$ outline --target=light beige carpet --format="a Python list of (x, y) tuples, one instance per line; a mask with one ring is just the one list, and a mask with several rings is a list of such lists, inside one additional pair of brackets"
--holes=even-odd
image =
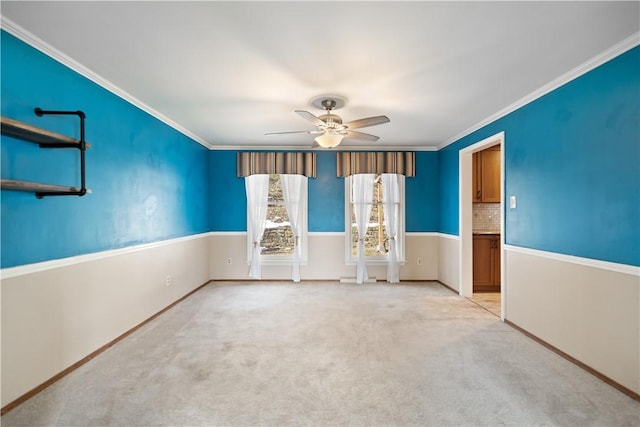
[(48, 425), (71, 426), (240, 426), (330, 425), (380, 426), (397, 425), (444, 426), (549, 425), (572, 426), (639, 426), (640, 404), (502, 323), (497, 317), (468, 300), (435, 283), (389, 285), (365, 284), (311, 283), (215, 283), (208, 286), (2, 418), (2, 427)]

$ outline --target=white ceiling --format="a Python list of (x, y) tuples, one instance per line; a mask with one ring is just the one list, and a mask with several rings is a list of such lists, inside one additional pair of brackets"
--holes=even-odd
[[(158, 2), (15, 2), (2, 0), (3, 23), (34, 36), (139, 101), (147, 109), (165, 117), (205, 145), (215, 148), (309, 148), (314, 135), (264, 136), (266, 132), (310, 130), (314, 127), (293, 112), (299, 108), (319, 115), (323, 112), (310, 105), (310, 99), (322, 94), (333, 93), (349, 98), (346, 106), (336, 112), (346, 121), (385, 113), (392, 122), (361, 130), (381, 136), (379, 141), (366, 147), (424, 149), (440, 146), (498, 112), (640, 31), (638, 2)], [(363, 143), (345, 139), (341, 148), (364, 147)]]

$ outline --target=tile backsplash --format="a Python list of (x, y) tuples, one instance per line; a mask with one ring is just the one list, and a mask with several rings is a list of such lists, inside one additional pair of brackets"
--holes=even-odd
[(499, 233), (500, 231), (500, 203), (473, 203), (473, 231), (493, 231)]

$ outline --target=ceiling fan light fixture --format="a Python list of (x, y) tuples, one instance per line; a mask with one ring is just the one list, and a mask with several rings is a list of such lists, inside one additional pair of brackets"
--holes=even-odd
[(315, 140), (321, 147), (326, 148), (333, 148), (338, 146), (341, 142), (344, 136), (332, 131), (327, 130), (321, 135), (315, 138)]
[(317, 107), (325, 110), (325, 114), (317, 116), (305, 110), (294, 110), (297, 114), (314, 125), (317, 130), (282, 132), (271, 132), (264, 135), (285, 134), (322, 134), (315, 138), (315, 142), (321, 147), (326, 148), (333, 148), (339, 146), (344, 137), (348, 138), (373, 142), (377, 141), (380, 138), (377, 136), (353, 130), (356, 129), (387, 123), (391, 120), (386, 116), (378, 116), (370, 117), (354, 120), (344, 123), (342, 119), (339, 115), (333, 114), (333, 110), (344, 106), (347, 98), (336, 96), (325, 96), (327, 95), (312, 99), (312, 104)]

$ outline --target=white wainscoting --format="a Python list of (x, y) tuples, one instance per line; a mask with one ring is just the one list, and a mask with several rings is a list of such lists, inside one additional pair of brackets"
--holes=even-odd
[(637, 267), (606, 263), (514, 247), (505, 246), (506, 262), (506, 319), (636, 393), (640, 393), (640, 281)]
[[(2, 407), (11, 402), (142, 322), (210, 279), (247, 279), (246, 232), (234, 233), (209, 233), (145, 245), (2, 270)], [(640, 269), (523, 249), (505, 245), (506, 319), (635, 392), (640, 392)], [(438, 233), (406, 233), (406, 262), (401, 269), (401, 280), (439, 280), (454, 289), (459, 289), (459, 237)], [(303, 280), (334, 280), (355, 274), (355, 266), (344, 263), (344, 233), (309, 233), (309, 262), (300, 268)], [(289, 280), (291, 268), (286, 265), (264, 267), (264, 279)], [(369, 273), (380, 280), (386, 278), (386, 266), (370, 264)], [(171, 286), (166, 286), (166, 275), (171, 275)]]
[[(147, 319), (209, 280), (208, 252), (209, 248), (209, 234), (201, 234), (162, 242), (6, 269), (2, 270), (1, 294), (2, 334), (2, 403), (3, 407), (92, 353)], [(166, 275), (171, 275), (171, 285), (166, 285)]]
[(438, 234), (438, 278), (440, 282), (459, 292), (460, 286), (460, 268), (459, 251), (460, 241), (459, 236), (444, 234)]
[[(313, 232), (308, 234), (308, 262), (300, 267), (302, 280), (338, 280), (342, 277), (355, 276), (355, 265), (346, 265), (344, 252), (345, 248), (344, 233), (329, 233)], [(246, 232), (215, 232), (210, 234), (210, 279), (218, 280), (248, 279)], [(434, 233), (406, 233), (406, 263), (401, 266), (400, 280), (438, 280), (438, 235)], [(262, 270), (264, 280), (289, 280), (291, 276), (291, 267), (287, 265), (263, 265)], [(369, 275), (381, 280), (386, 279), (386, 265), (369, 263), (368, 267)], [(416, 261), (421, 258), (421, 265)]]
[[(640, 393), (640, 268), (636, 267), (504, 245), (505, 271), (503, 288), (504, 308), (504, 318), (533, 335), (636, 393)], [(438, 234), (438, 280), (452, 288), (459, 291), (460, 264), (459, 253), (460, 240), (458, 236)]]

